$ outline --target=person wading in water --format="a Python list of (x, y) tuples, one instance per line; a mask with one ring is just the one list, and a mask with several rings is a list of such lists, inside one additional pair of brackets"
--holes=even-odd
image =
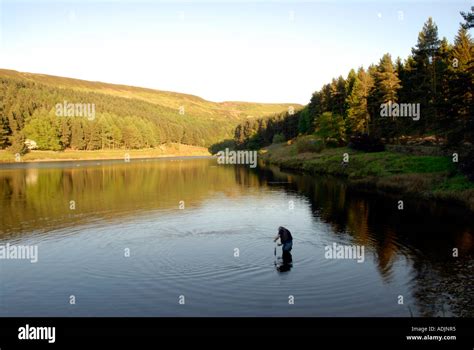
[(284, 272), (282, 271), (288, 271), (291, 267), (292, 260), (292, 256), (290, 252), (292, 250), (293, 242), (293, 238), (289, 230), (285, 228), (280, 226), (278, 229), (278, 233), (274, 240), (275, 243), (279, 238), (282, 246), (282, 256), (283, 264), (278, 271)]

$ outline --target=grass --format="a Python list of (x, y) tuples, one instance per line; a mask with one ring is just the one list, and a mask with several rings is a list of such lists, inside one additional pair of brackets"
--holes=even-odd
[(474, 183), (467, 181), (465, 176), (460, 174), (457, 174), (457, 175), (446, 179), (442, 182), (436, 185), (437, 186), (433, 189), (436, 191), (461, 191), (474, 189)]
[[(283, 168), (305, 171), (312, 174), (327, 174), (346, 177), (353, 186), (361, 189), (387, 193), (402, 193), (411, 195), (416, 197), (435, 198), (463, 203), (474, 211), (474, 183), (469, 181), (464, 175), (459, 172), (449, 157), (433, 156), (418, 156), (386, 151), (373, 153), (366, 153), (350, 149), (346, 147), (324, 149), (319, 153), (298, 153), (296, 147), (297, 139), (287, 143), (273, 145), (262, 150), (260, 154), (263, 159), (270, 163), (279, 165)], [(346, 165), (342, 163), (344, 153), (349, 154), (349, 161)]]
[[(316, 159), (307, 161), (304, 165), (305, 170), (309, 170), (313, 172), (321, 172), (347, 176), (351, 178), (357, 178), (369, 176), (383, 177), (400, 174), (424, 173), (455, 172), (455, 168), (448, 158), (429, 156), (414, 156), (397, 153), (387, 152), (368, 153), (354, 152), (346, 148), (340, 148), (337, 153), (332, 155), (323, 152), (322, 156)], [(343, 153), (349, 153), (349, 161), (346, 167), (341, 166), (342, 157)]]
[[(56, 161), (79, 160), (110, 159), (123, 159), (128, 152), (131, 159), (136, 158), (151, 158), (177, 156), (209, 156), (208, 148), (193, 146), (176, 144), (164, 145), (159, 148), (150, 149), (130, 150), (121, 149), (115, 150), (105, 150), (83, 151), (76, 150), (56, 151), (46, 151), (36, 150), (28, 153), (21, 157), (21, 161), (25, 162), (38, 161)], [(15, 156), (6, 150), (0, 150), (0, 163), (10, 163), (15, 162)]]

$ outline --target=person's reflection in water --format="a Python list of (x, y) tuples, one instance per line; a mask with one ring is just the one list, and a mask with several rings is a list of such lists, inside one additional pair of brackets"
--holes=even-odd
[(290, 271), (293, 265), (292, 264), (292, 254), (289, 252), (291, 251), (283, 251), (282, 259), (282, 263), (278, 265), (277, 263), (277, 270), (280, 272), (285, 272)]

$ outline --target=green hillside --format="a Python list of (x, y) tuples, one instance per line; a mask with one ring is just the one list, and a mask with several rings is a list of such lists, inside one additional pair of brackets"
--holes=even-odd
[[(36, 140), (39, 149), (59, 150), (68, 148), (92, 150), (96, 149), (127, 148), (135, 149), (153, 147), (170, 142), (201, 146), (208, 146), (216, 142), (233, 136), (235, 126), (246, 120), (268, 116), (288, 110), (290, 106), (299, 108), (299, 104), (271, 104), (227, 101), (223, 102), (212, 102), (193, 95), (128, 86), (81, 80), (40, 74), (24, 73), (11, 70), (0, 69), (0, 95), (2, 103), (0, 111), (0, 148), (5, 148), (26, 138)], [(95, 119), (90, 121), (83, 117), (57, 117), (55, 106), (65, 102), (77, 104), (95, 104)]]

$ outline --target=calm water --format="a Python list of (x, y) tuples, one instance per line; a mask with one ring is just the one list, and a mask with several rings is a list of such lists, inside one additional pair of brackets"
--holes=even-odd
[[(0, 167), (0, 244), (38, 245), (38, 263), (22, 260), (0, 260), (0, 316), (411, 316), (473, 316), (474, 286), (472, 281), (474, 246), (473, 216), (459, 209), (440, 204), (405, 201), (405, 210), (397, 211), (397, 199), (354, 194), (341, 180), (284, 173), (275, 168), (250, 169), (245, 167), (221, 166), (211, 159), (174, 159), (164, 160), (113, 161), (30, 164), (18, 164)], [(288, 272), (280, 272), (277, 268), (281, 263), (279, 247), (275, 258), (273, 238), (279, 225), (287, 227), (294, 235), (293, 264)], [(325, 246), (334, 244), (364, 245), (365, 261), (325, 259)], [(452, 248), (459, 248), (459, 258), (452, 258)], [(184, 296), (185, 305), (178, 304), (180, 296)], [(289, 295), (294, 296), (294, 304), (289, 304)], [(75, 305), (70, 305), (71, 295), (75, 297)], [(404, 299), (402, 305), (398, 304), (400, 294)], [(234, 257), (236, 247), (240, 256)], [(73, 200), (76, 209), (70, 209)]]

